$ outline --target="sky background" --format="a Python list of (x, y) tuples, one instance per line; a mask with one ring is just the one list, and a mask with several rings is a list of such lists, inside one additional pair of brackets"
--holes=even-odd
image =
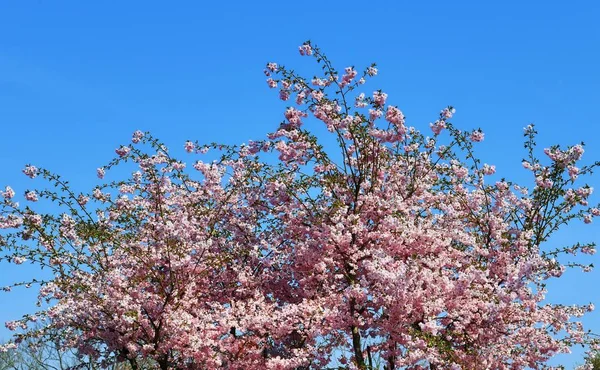
[[(482, 128), (487, 138), (477, 149), (484, 162), (496, 164), (499, 176), (530, 182), (520, 164), (523, 157), (522, 128), (533, 122), (538, 127), (540, 149), (555, 143), (570, 144), (586, 141), (585, 160), (600, 159), (600, 129), (597, 121), (600, 99), (600, 29), (597, 24), (600, 6), (598, 1), (377, 1), (306, 1), (296, 2), (224, 1), (104, 1), (0, 1), (0, 187), (9, 184), (20, 194), (31, 185), (21, 173), (24, 164), (31, 163), (61, 173), (78, 190), (86, 191), (97, 183), (95, 169), (111, 160), (117, 145), (128, 142), (134, 129), (149, 130), (179, 154), (186, 139), (210, 142), (240, 143), (262, 138), (278, 126), (285, 106), (267, 86), (262, 71), (266, 62), (274, 61), (304, 72), (310, 77), (318, 71), (312, 60), (300, 58), (296, 47), (308, 38), (321, 47), (340, 70), (350, 65), (360, 68), (376, 61), (381, 73), (365, 87), (367, 93), (381, 88), (389, 94), (388, 102), (400, 106), (410, 124), (425, 131), (443, 107), (451, 104), (458, 109), (452, 123), (463, 129)], [(570, 270), (562, 280), (550, 283), (548, 300), (567, 304), (595, 302), (600, 308), (600, 271), (583, 274)], [(19, 317), (32, 307), (33, 297), (26, 291), (0, 295), (0, 322)], [(551, 243), (600, 240), (598, 221), (585, 227), (577, 224), (559, 234)], [(28, 267), (17, 269), (0, 263), (0, 287), (36, 272)], [(592, 313), (584, 319), (589, 328), (600, 334), (600, 313)], [(580, 350), (557, 360), (570, 368), (581, 360)], [(600, 174), (588, 181), (600, 188)], [(8, 339), (8, 331), (1, 328), (0, 339)]]

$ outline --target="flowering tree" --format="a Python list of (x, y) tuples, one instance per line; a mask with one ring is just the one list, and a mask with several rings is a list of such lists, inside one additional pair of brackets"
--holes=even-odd
[[(15, 336), (15, 343), (30, 337), (49, 337), (96, 363), (128, 362), (133, 369), (152, 366), (162, 369), (496, 369), (543, 368), (548, 359), (573, 345), (591, 341), (579, 322), (572, 319), (594, 308), (591, 304), (583, 307), (545, 304), (545, 281), (560, 276), (566, 266), (581, 266), (562, 261), (562, 253), (594, 253), (594, 244), (575, 244), (554, 249), (544, 246), (549, 237), (563, 225), (579, 218), (588, 224), (600, 211), (587, 203), (593, 188), (574, 185), (579, 176), (590, 174), (599, 163), (577, 167), (584, 146), (547, 148), (545, 161), (536, 158), (534, 126), (525, 128), (527, 158), (522, 165), (532, 173), (532, 190), (505, 180), (489, 181), (496, 169), (476, 159), (473, 144), (485, 139), (482, 131), (462, 132), (449, 123), (455, 109), (443, 108), (428, 136), (407, 125), (400, 109), (387, 103), (387, 94), (379, 90), (367, 96), (359, 91), (367, 79), (378, 74), (374, 64), (360, 74), (352, 66), (339, 73), (321, 51), (307, 42), (300, 47), (300, 54), (315, 57), (324, 74), (309, 81), (274, 63), (267, 64), (268, 86), (279, 89), (279, 98), (296, 102), (284, 112), (285, 120), (266, 140), (235, 146), (187, 142), (184, 149), (204, 159), (196, 160), (191, 171), (148, 133), (134, 132), (133, 143), (117, 149), (117, 158), (97, 171), (100, 178), (114, 166), (136, 165), (130, 179), (108, 183), (87, 194), (76, 193), (56, 174), (28, 165), (24, 174), (49, 180), (57, 189), (25, 192), (27, 202), (45, 199), (62, 208), (60, 213), (37, 213), (30, 204), (21, 208), (9, 186), (3, 193), (0, 226), (6, 230), (0, 241), (4, 259), (19, 264), (29, 260), (53, 271), (53, 279), (18, 283), (14, 286), (40, 284), (40, 311), (6, 324), (11, 329), (22, 329)], [(311, 125), (324, 124), (330, 135), (317, 136)], [(39, 330), (28, 329), (32, 322), (45, 323)]]

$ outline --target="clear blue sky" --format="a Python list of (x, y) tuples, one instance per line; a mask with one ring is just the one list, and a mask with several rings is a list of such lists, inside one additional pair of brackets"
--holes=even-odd
[[(143, 1), (109, 2), (39, 0), (35, 1), (4, 1), (0, 5), (0, 185), (11, 184), (20, 194), (29, 184), (20, 171), (25, 163), (33, 163), (61, 173), (82, 191), (96, 182), (95, 168), (109, 161), (119, 143), (127, 142), (135, 129), (149, 130), (172, 147), (180, 149), (186, 139), (235, 143), (261, 138), (280, 123), (283, 106), (266, 86), (262, 72), (265, 62), (275, 61), (310, 72), (308, 60), (298, 58), (297, 45), (308, 38), (322, 47), (340, 68), (350, 65), (364, 66), (375, 60), (381, 72), (366, 89), (383, 88), (408, 117), (409, 123), (425, 130), (443, 106), (452, 105), (458, 109), (453, 122), (464, 129), (482, 127), (487, 137), (478, 150), (486, 162), (496, 164), (500, 175), (510, 178), (522, 176), (522, 128), (533, 121), (539, 127), (541, 146), (558, 142), (571, 145), (583, 140), (588, 144), (585, 159), (600, 159), (600, 127), (597, 122), (600, 105), (600, 29), (597, 24), (600, 2), (594, 1), (426, 1), (303, 1), (299, 2), (219, 1)], [(569, 271), (565, 281), (551, 285), (550, 299), (568, 303), (599, 303), (600, 271), (585, 275)], [(0, 296), (0, 321), (16, 318), (30, 304), (26, 295), (18, 292)], [(598, 221), (588, 228), (577, 225), (561, 234), (557, 240), (600, 241)], [(0, 286), (24, 273), (0, 264)], [(591, 329), (600, 333), (600, 312), (585, 319)], [(576, 355), (561, 359), (569, 367), (581, 359)], [(589, 181), (600, 188), (600, 175)], [(0, 339), (8, 334), (1, 329)]]

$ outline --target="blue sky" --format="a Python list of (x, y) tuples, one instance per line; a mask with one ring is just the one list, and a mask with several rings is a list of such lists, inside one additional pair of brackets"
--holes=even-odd
[[(425, 130), (441, 108), (452, 104), (457, 110), (453, 123), (464, 129), (482, 127), (487, 139), (477, 148), (485, 162), (496, 164), (500, 176), (522, 179), (522, 128), (532, 122), (538, 126), (540, 147), (555, 143), (574, 144), (584, 140), (588, 145), (584, 159), (600, 159), (600, 129), (597, 123), (600, 98), (600, 29), (597, 25), (600, 3), (593, 1), (506, 1), (500, 2), (456, 1), (335, 1), (269, 2), (247, 1), (165, 2), (153, 1), (97, 2), (32, 0), (0, 3), (0, 162), (0, 185), (11, 184), (20, 194), (29, 184), (20, 171), (25, 163), (33, 163), (62, 174), (82, 191), (96, 183), (95, 168), (108, 162), (119, 143), (127, 142), (135, 129), (148, 130), (172, 147), (180, 149), (186, 139), (238, 143), (261, 138), (280, 123), (284, 106), (267, 87), (261, 70), (269, 60), (312, 74), (310, 60), (298, 58), (297, 46), (307, 38), (318, 44), (340, 68), (350, 65), (364, 66), (377, 61), (381, 73), (366, 90), (383, 88), (390, 95), (388, 101), (402, 108), (410, 124)], [(587, 274), (568, 272), (565, 280), (551, 285), (550, 299), (567, 303), (595, 303), (600, 308), (600, 296), (596, 289), (600, 281), (600, 271)], [(27, 295), (18, 292), (0, 296), (0, 321), (15, 318), (31, 305)], [(575, 225), (558, 236), (555, 241), (600, 241), (599, 227)], [(0, 286), (24, 273), (0, 264)], [(600, 314), (595, 313), (586, 318), (589, 327), (600, 334)], [(580, 360), (578, 354), (561, 359), (568, 367)], [(600, 175), (589, 181), (600, 189)], [(1, 329), (0, 338), (6, 338), (7, 332)]]

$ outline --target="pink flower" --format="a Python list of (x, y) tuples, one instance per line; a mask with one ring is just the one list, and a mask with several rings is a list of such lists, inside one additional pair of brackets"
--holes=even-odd
[(15, 196), (15, 192), (14, 191), (10, 186), (6, 186), (5, 191), (3, 194), (4, 198), (7, 199), (11, 199)]
[(121, 157), (127, 156), (126, 155), (130, 152), (130, 148), (126, 146), (121, 146), (121, 147), (115, 150), (116, 154), (117, 154)]
[(365, 101), (365, 97), (364, 93), (360, 93), (355, 99), (355, 107), (359, 108), (363, 108), (367, 106), (367, 104)]
[(324, 86), (328, 86), (329, 84), (330, 83), (326, 80), (321, 79), (314, 77), (311, 82), (314, 86), (319, 86), (323, 87)]
[(137, 144), (138, 143), (139, 143), (144, 136), (144, 134), (142, 131), (138, 130), (134, 132), (132, 138), (132, 142)]
[(297, 105), (301, 105), (304, 104), (305, 98), (306, 96), (304, 92), (301, 92), (297, 94), (296, 99), (296, 103)]
[(590, 196), (593, 192), (594, 189), (592, 187), (588, 186), (583, 186), (585, 187), (577, 188), (579, 189), (575, 190), (576, 194), (584, 198), (586, 198)]
[(564, 162), (567, 158), (567, 157), (566, 153), (556, 148), (544, 148), (544, 153), (551, 159), (556, 162)]
[(473, 142), (480, 142), (484, 140), (484, 133), (480, 130), (475, 130), (477, 131), (473, 131), (470, 136), (470, 140)]
[(286, 101), (289, 99), (290, 95), (290, 94), (289, 90), (283, 89), (281, 89), (280, 92), (279, 96), (281, 100)]
[(496, 170), (495, 166), (491, 165), (485, 164), (484, 165), (482, 170), (485, 175), (491, 175), (495, 173), (496, 171)]
[(89, 202), (89, 197), (86, 196), (82, 194), (78, 197), (78, 201), (81, 206), (83, 206)]
[(177, 162), (172, 165), (175, 170), (179, 170), (180, 171), (186, 168), (186, 164), (181, 162)]
[(452, 118), (456, 110), (455, 109), (451, 107), (446, 107), (448, 108), (444, 108), (440, 113), (440, 117), (441, 117), (444, 119), (448, 119)]
[(24, 257), (20, 256), (16, 256), (12, 258), (12, 262), (18, 265), (19, 265), (27, 261), (28, 260)]
[(278, 67), (277, 63), (271, 62), (269, 64), (268, 62), (266, 68), (271, 72), (276, 72), (278, 68)]
[(186, 141), (184, 148), (186, 152), (191, 153), (193, 152), (195, 148), (195, 144), (194, 143), (190, 141)]
[(469, 172), (467, 168), (460, 166), (453, 166), (453, 171), (455, 175), (458, 179), (463, 179), (467, 177)]
[(307, 43), (302, 44), (304, 45), (299, 46), (299, 51), (300, 55), (305, 56), (309, 56), (313, 53), (311, 45)]
[(36, 192), (34, 191), (28, 191), (27, 193), (26, 191), (25, 198), (29, 201), (35, 202), (38, 201), (38, 196)]
[(495, 183), (496, 187), (501, 191), (507, 191), (509, 189), (509, 185), (505, 182), (503, 181), (499, 181)]
[(570, 179), (573, 180), (577, 179), (579, 172), (579, 168), (575, 166), (568, 166), (567, 168)]
[(99, 188), (95, 188), (92, 194), (93, 194), (93, 197), (98, 200), (105, 200), (105, 196), (101, 191)]
[(371, 76), (372, 77), (378, 74), (378, 69), (372, 66), (367, 68), (367, 75)]
[(99, 179), (103, 179), (105, 175), (105, 169), (102, 167), (98, 168), (97, 169), (97, 176)]
[(34, 178), (38, 175), (38, 170), (35, 166), (29, 165), (24, 168), (23, 173), (27, 176), (33, 179)]
[(267, 83), (270, 88), (275, 88), (277, 87), (277, 83), (274, 79), (270, 78), (268, 80), (267, 78)]
[(596, 249), (592, 246), (583, 246), (585, 247), (581, 248), (581, 252), (585, 254), (594, 255), (596, 253)]
[(321, 101), (324, 96), (323, 92), (319, 90), (314, 90), (311, 92), (311, 96), (318, 102)]
[(5, 325), (8, 330), (13, 331), (17, 329), (20, 325), (17, 321), (8, 321), (10, 322), (6, 322)]
[(0, 353), (5, 353), (12, 350), (17, 349), (18, 347), (16, 343), (8, 343), (0, 345)]
[(290, 107), (285, 112), (285, 116), (288, 121), (292, 126), (296, 128), (300, 127), (302, 123), (301, 118), (307, 116), (307, 114), (294, 108)]
[(553, 185), (553, 181), (549, 179), (542, 176), (538, 176), (535, 180), (537, 186), (541, 188), (545, 188), (548, 189), (552, 187)]
[(438, 120), (433, 123), (430, 123), (430, 127), (433, 132), (435, 135), (439, 135), (440, 134), (442, 130), (446, 128), (446, 122), (443, 120)]
[(405, 121), (405, 118), (401, 110), (400, 110), (396, 107), (392, 106), (388, 106), (385, 117), (386, 120), (396, 126), (400, 126), (404, 125)]
[(382, 116), (383, 113), (382, 112), (380, 109), (370, 109), (369, 112), (370, 120), (373, 121), (377, 119)]
[(386, 101), (388, 95), (387, 94), (380, 91), (375, 91), (373, 94), (374, 103), (376, 106), (380, 106), (380, 107), (384, 105)]
[(357, 74), (356, 70), (352, 67), (348, 67), (345, 69), (345, 73), (342, 77), (341, 87), (342, 85), (342, 87), (347, 85), (351, 83), (351, 81), (355, 78)]
[(25, 216), (25, 219), (31, 223), (33, 225), (38, 227), (42, 225), (42, 221), (43, 221), (42, 217), (38, 214), (30, 214)]
[(571, 158), (571, 160), (575, 161), (579, 160), (582, 156), (584, 152), (583, 146), (581, 145), (576, 145), (569, 149), (569, 154)]

